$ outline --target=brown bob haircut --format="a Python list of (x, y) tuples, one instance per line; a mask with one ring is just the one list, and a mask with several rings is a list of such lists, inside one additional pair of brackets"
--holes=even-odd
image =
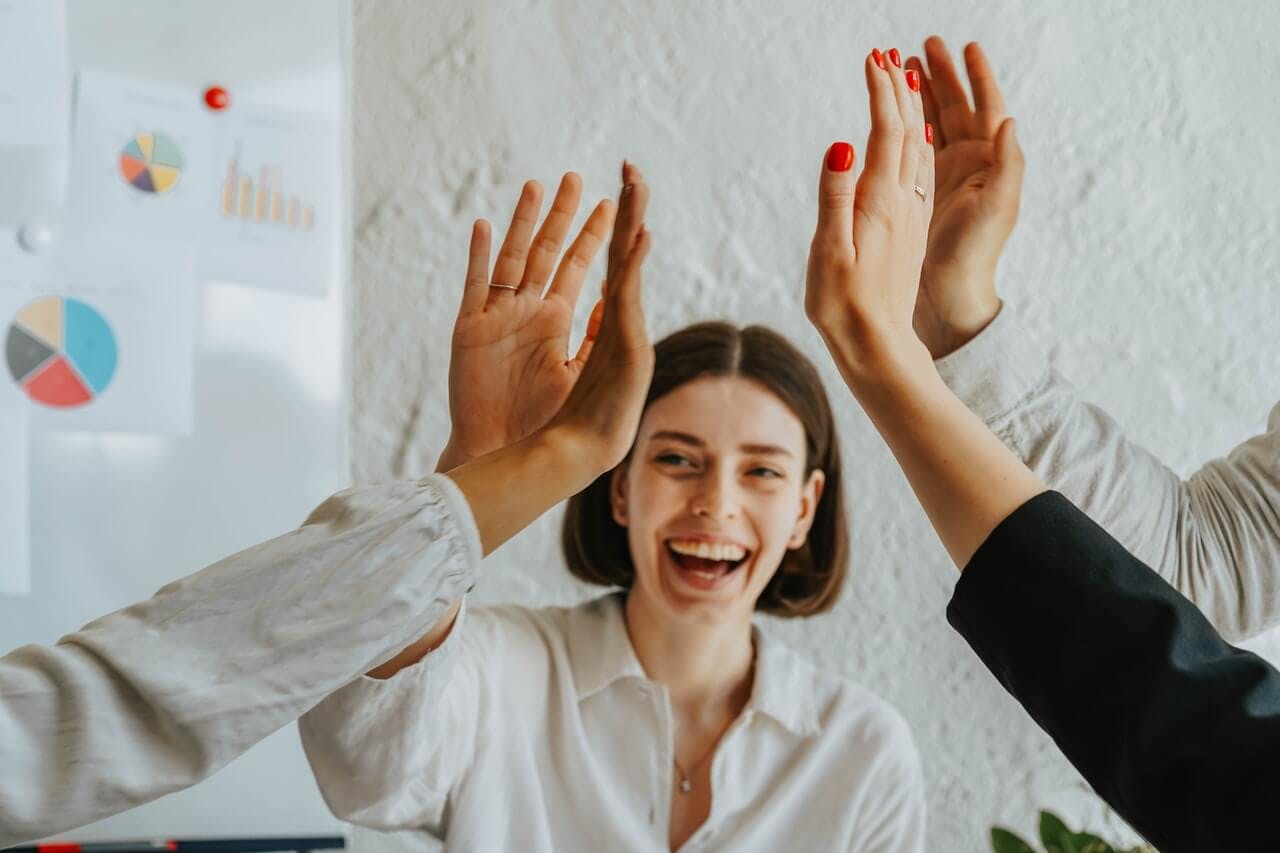
[[(738, 377), (754, 381), (778, 397), (801, 420), (806, 437), (805, 479), (817, 468), (825, 473), (825, 483), (805, 545), (789, 551), (757, 602), (756, 610), (780, 616), (807, 616), (828, 610), (839, 595), (847, 569), (849, 544), (843, 497), (841, 461), (830, 404), (816, 367), (798, 349), (778, 333), (759, 325), (740, 327), (723, 321), (696, 323), (665, 337), (655, 345), (655, 367), (644, 408), (685, 384), (706, 377)], [(629, 589), (635, 579), (626, 530), (613, 519), (610, 499), (611, 470), (569, 500), (561, 531), (562, 548), (571, 574), (588, 583)]]

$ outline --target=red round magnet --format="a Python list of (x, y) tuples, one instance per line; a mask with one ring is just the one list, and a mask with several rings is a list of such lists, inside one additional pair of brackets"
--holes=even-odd
[(222, 110), (229, 106), (230, 102), (230, 96), (226, 89), (220, 86), (213, 86), (206, 89), (204, 96), (204, 100), (208, 108), (212, 110)]

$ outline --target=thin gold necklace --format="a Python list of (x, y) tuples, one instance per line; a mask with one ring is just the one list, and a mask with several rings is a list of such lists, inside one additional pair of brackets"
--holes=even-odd
[[(672, 761), (680, 777), (678, 784), (678, 789), (681, 794), (688, 794), (692, 792), (694, 786), (689, 774), (685, 772), (675, 757), (673, 748), (673, 754)], [(716, 744), (713, 744), (697, 763), (692, 766), (695, 773), (715, 750)]]

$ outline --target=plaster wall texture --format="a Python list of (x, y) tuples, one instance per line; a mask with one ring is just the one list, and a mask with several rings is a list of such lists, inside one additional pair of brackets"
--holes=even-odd
[[(1280, 394), (1280, 245), (1280, 146), (1280, 55), (1269, 36), (1280, 24), (1280, 7), (1261, 2), (1208, 4), (1171, 0), (1122, 3), (929, 2), (430, 2), (363, 0), (355, 4), (354, 466), (359, 483), (418, 475), (431, 470), (448, 434), (446, 369), (471, 220), (484, 215), (503, 230), (523, 180), (538, 177), (551, 195), (562, 171), (577, 169), (586, 183), (579, 225), (596, 198), (615, 194), (619, 160), (625, 156), (643, 166), (652, 188), (646, 304), (654, 337), (706, 317), (765, 323), (787, 335), (819, 363), (838, 412), (849, 482), (854, 560), (848, 586), (834, 612), (811, 620), (768, 625), (822, 665), (852, 677), (898, 705), (913, 727), (928, 775), (931, 851), (983, 850), (993, 822), (1030, 834), (1041, 806), (1117, 837), (1126, 833), (947, 624), (943, 612), (957, 576), (880, 439), (844, 387), (800, 308), (820, 159), (830, 141), (844, 137), (863, 151), (868, 127), (861, 59), (874, 46), (918, 53), (923, 37), (938, 31), (956, 51), (969, 39), (981, 40), (998, 71), (1028, 162), (1020, 220), (1000, 268), (999, 287), (1059, 367), (1139, 440), (1182, 474), (1262, 428), (1268, 407)], [(595, 592), (570, 580), (559, 555), (557, 509), (486, 560), (474, 600), (566, 604)], [(1264, 637), (1254, 647), (1273, 653), (1280, 643)], [(602, 254), (588, 282), (603, 276)]]

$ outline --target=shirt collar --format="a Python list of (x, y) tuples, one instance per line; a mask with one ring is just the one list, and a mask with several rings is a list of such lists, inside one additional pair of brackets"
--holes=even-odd
[[(636, 656), (626, 629), (624, 616), (625, 592), (616, 592), (599, 597), (571, 610), (569, 632), (570, 654), (577, 696), (580, 702), (622, 679), (648, 679)], [(762, 713), (793, 733), (804, 737), (820, 731), (817, 709), (823, 699), (816, 693), (820, 688), (812, 666), (780, 641), (752, 625), (756, 652), (755, 671), (752, 694), (743, 713)]]
[(747, 708), (766, 715), (796, 735), (807, 736), (818, 734), (820, 730), (817, 710), (826, 698), (819, 694), (823, 687), (816, 678), (814, 667), (779, 640), (753, 625), (756, 654), (754, 687)]
[(626, 629), (623, 611), (625, 592), (616, 592), (599, 597), (571, 610), (568, 635), (571, 663), (578, 700), (582, 701), (623, 678), (648, 678), (636, 657)]

